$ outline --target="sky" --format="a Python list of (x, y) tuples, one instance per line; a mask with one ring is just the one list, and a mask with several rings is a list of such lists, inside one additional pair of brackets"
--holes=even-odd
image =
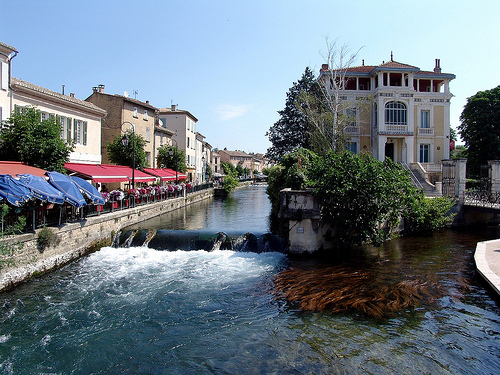
[(171, 103), (189, 112), (198, 119), (197, 129), (214, 148), (260, 153), (265, 153), (270, 144), (266, 132), (279, 118), (278, 111), (284, 109), (287, 92), (301, 77), (307, 67), (318, 73), (327, 51), (327, 39), (358, 53), (354, 65), (377, 65), (390, 60), (391, 50), (396, 61), (418, 67), (422, 70), (432, 70), (438, 57), (441, 61), (442, 72), (457, 75), (449, 86), (453, 96), (451, 103), (451, 127), (456, 129), (467, 98), (480, 91), (492, 89), (500, 84), (500, 0), (421, 0), (417, 2), (402, 0), (341, 1), (333, 0), (175, 0), (118, 0), (71, 0), (0, 0), (0, 41), (16, 48), (19, 53), (13, 60), (12, 76), (57, 92), (74, 93), (77, 98), (84, 100), (92, 94), (92, 87), (103, 84), (106, 93), (123, 95), (126, 90), (131, 97), (158, 107), (170, 107)]

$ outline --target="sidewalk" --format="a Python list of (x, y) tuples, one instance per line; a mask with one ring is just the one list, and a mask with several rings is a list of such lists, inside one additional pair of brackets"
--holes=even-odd
[(474, 257), (478, 273), (484, 278), (496, 293), (500, 296), (500, 239), (498, 239), (478, 243), (476, 249)]

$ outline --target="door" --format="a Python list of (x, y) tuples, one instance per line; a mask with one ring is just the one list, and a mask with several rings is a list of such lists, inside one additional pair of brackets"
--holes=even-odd
[(385, 157), (388, 158), (389, 158), (394, 161), (394, 152), (395, 146), (394, 148), (394, 143), (386, 143), (385, 146)]

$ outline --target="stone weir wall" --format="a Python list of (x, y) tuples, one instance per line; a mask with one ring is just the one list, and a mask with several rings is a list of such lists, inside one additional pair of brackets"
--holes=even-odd
[(54, 270), (111, 243), (113, 235), (125, 227), (183, 207), (187, 205), (213, 197), (213, 189), (207, 189), (178, 198), (166, 200), (150, 204), (104, 214), (99, 216), (92, 217), (73, 223), (65, 224), (59, 227), (49, 227), (55, 237), (52, 245), (40, 251), (37, 245), (37, 240), (40, 229), (34, 233), (12, 236), (2, 241), (16, 248), (8, 263), (4, 257), (3, 267), (0, 271), (0, 291), (8, 290), (28, 280)]

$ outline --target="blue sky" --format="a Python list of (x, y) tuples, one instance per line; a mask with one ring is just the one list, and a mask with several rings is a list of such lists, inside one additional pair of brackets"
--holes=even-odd
[(0, 0), (0, 40), (20, 51), (13, 61), (13, 76), (58, 92), (65, 86), (65, 93), (75, 93), (77, 98), (84, 99), (91, 94), (93, 85), (104, 84), (107, 94), (137, 93), (137, 99), (159, 107), (168, 107), (172, 104), (189, 111), (199, 120), (197, 129), (213, 147), (264, 153), (270, 145), (265, 133), (279, 117), (277, 111), (284, 108), (287, 91), (301, 76), (307, 66), (318, 72), (326, 52), (326, 37), (359, 52), (356, 64), (376, 65), (388, 60), (392, 50), (396, 61), (417, 66), (423, 70), (433, 70), (435, 58), (440, 58), (443, 72), (457, 75), (450, 87), (454, 97), (451, 104), (451, 126), (456, 128), (467, 97), (500, 84), (499, 54), (500, 30), (500, 0), (459, 1), (437, 0), (406, 1), (402, 0), (354, 1), (234, 0), (134, 1)]

